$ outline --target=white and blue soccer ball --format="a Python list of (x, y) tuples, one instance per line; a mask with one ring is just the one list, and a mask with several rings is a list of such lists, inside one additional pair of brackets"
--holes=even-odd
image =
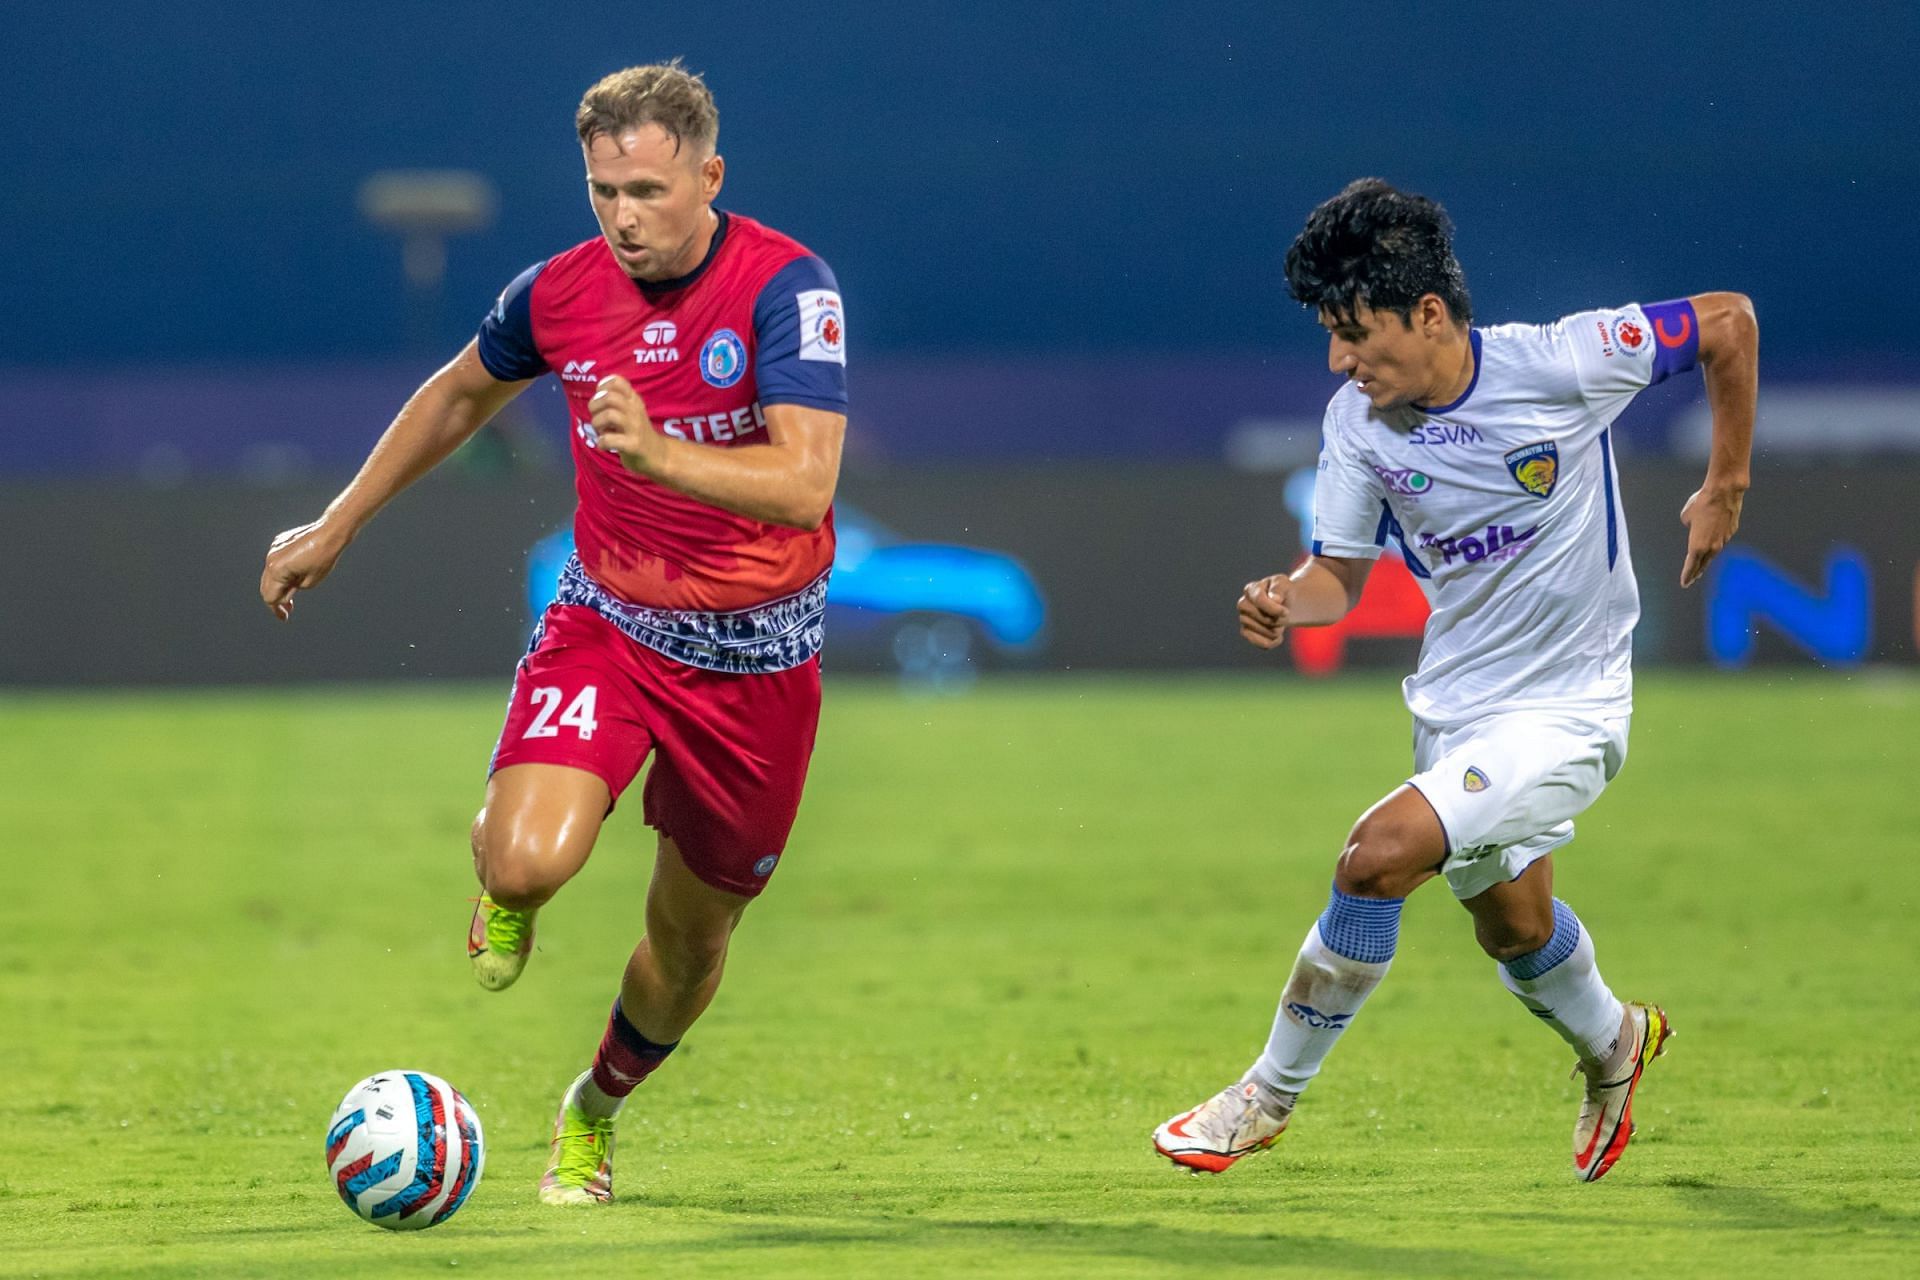
[(403, 1070), (380, 1073), (358, 1082), (345, 1096), (326, 1131), (325, 1148), (329, 1174), (342, 1200), (360, 1217), (380, 1227), (395, 1230), (423, 1229), (443, 1222), (461, 1208), (480, 1179), (484, 1164), (484, 1139), (479, 1119), (467, 1099), (442, 1079), (424, 1072)]

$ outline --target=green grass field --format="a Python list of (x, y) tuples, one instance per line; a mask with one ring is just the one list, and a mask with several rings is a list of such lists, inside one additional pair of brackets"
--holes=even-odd
[[(557, 1093), (590, 1055), (637, 924), (652, 842), (632, 803), (615, 816), (592, 864), (545, 913), (535, 963), (513, 991), (489, 996), (471, 982), (462, 948), (472, 889), (465, 837), (504, 697), (498, 687), (0, 698), (0, 1072), (0, 1274), (57, 1276), (1200, 1275), (1910, 1275), (1920, 1270), (1920, 845), (1912, 816), (1920, 682), (1785, 674), (1642, 681), (1631, 764), (1558, 857), (1558, 888), (1590, 925), (1613, 987), (1667, 1004), (1680, 1035), (1640, 1095), (1641, 1137), (1603, 1184), (1574, 1184), (1565, 1147), (1577, 1099), (1566, 1050), (1507, 995), (1438, 882), (1410, 902), (1396, 970), (1338, 1049), (1282, 1146), (1218, 1179), (1183, 1176), (1149, 1154), (1149, 1128), (1235, 1077), (1262, 1043), (1278, 990), (1351, 818), (1406, 772), (1408, 731), (1395, 688), (1380, 680), (1009, 680), (948, 701), (904, 698), (881, 684), (833, 683), (807, 806), (774, 888), (748, 913), (719, 1002), (623, 1117), (614, 1207), (562, 1212), (533, 1202)], [(361, 1224), (337, 1201), (322, 1167), (322, 1130), (340, 1094), (359, 1076), (400, 1065), (442, 1073), (475, 1100), (490, 1139), (487, 1175), (460, 1216), (433, 1231), (395, 1236)]]

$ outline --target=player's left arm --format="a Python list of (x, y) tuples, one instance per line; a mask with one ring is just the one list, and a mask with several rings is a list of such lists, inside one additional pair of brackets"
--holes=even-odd
[(1700, 579), (1712, 559), (1729, 543), (1738, 529), (1744, 496), (1750, 484), (1750, 456), (1757, 401), (1758, 326), (1751, 300), (1738, 292), (1714, 292), (1689, 297), (1698, 331), (1698, 362), (1702, 368), (1712, 422), (1710, 459), (1704, 483), (1684, 504), (1680, 519), (1690, 530), (1680, 585), (1688, 588)]
[(797, 404), (777, 403), (763, 406), (768, 444), (756, 447), (717, 448), (664, 435), (654, 429), (641, 396), (625, 378), (614, 376), (602, 380), (589, 406), (599, 448), (613, 450), (627, 469), (714, 506), (760, 521), (803, 530), (818, 529), (832, 504), (838, 479), (846, 422), (845, 414)]

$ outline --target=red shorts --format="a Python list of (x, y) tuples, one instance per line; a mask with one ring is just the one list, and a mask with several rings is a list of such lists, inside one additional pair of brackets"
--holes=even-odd
[(645, 821), (677, 844), (690, 869), (703, 881), (724, 891), (754, 897), (764, 888), (783, 851), (798, 810), (817, 727), (820, 689), (818, 657), (790, 670), (767, 674), (717, 674), (675, 661), (631, 640), (589, 607), (556, 604), (548, 608), (539, 642), (519, 663), (507, 716), (489, 771), (532, 762), (581, 768), (603, 778), (616, 801), (652, 752), (657, 754), (643, 792)]

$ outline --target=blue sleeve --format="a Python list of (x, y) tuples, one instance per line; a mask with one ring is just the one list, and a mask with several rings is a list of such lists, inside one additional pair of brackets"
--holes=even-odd
[(503, 382), (522, 381), (548, 373), (549, 367), (535, 345), (531, 316), (531, 295), (534, 282), (546, 263), (542, 261), (525, 270), (506, 287), (481, 325), (478, 335), (478, 350), (481, 361), (491, 376)]
[(843, 308), (836, 280), (822, 259), (808, 255), (786, 265), (763, 286), (754, 305), (754, 326), (757, 344), (756, 373), (759, 397), (762, 404), (791, 403), (838, 413), (847, 412)]

